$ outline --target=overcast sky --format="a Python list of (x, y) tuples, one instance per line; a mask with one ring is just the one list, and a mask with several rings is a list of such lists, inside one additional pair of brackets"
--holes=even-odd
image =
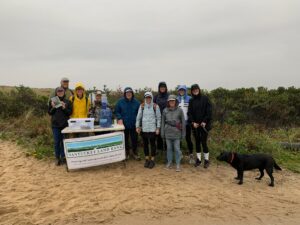
[(83, 81), (87, 87), (102, 87), (105, 83), (111, 88), (130, 86), (135, 87), (157, 87), (158, 81), (165, 80), (171, 88), (179, 84), (199, 83), (202, 88), (210, 90), (219, 87), (232, 88), (265, 86), (271, 88), (282, 86), (300, 86), (300, 0), (150, 0), (0, 0), (0, 85), (24, 85), (34, 87), (54, 87), (58, 85), (61, 77), (66, 76), (70, 78), (72, 87), (76, 81)]

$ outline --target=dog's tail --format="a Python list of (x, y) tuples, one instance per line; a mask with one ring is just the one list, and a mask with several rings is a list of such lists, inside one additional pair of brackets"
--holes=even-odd
[(274, 168), (277, 170), (282, 170), (276, 162), (274, 160)]

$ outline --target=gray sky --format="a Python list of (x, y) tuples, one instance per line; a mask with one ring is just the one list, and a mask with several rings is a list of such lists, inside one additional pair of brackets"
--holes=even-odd
[(42, 0), (0, 0), (0, 85), (17, 85), (22, 84), (33, 87), (56, 87), (63, 75), (69, 77), (73, 86), (76, 81), (83, 81), (88, 88), (93, 86), (102, 87), (105, 83), (111, 88), (130, 86), (135, 87), (157, 87), (157, 83), (162, 80), (166, 81), (171, 88), (178, 84), (186, 84), (199, 83), (202, 88), (210, 90), (219, 87), (232, 88), (265, 86), (271, 88), (282, 86), (300, 86), (300, 0), (181, 0)]

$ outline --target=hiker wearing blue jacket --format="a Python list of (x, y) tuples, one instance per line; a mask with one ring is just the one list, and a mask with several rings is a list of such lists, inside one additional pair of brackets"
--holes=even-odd
[(115, 110), (115, 114), (118, 121), (118, 124), (126, 126), (125, 127), (125, 141), (126, 157), (129, 158), (130, 148), (129, 141), (129, 137), (131, 138), (131, 142), (133, 154), (133, 158), (137, 160), (140, 160), (137, 149), (137, 145), (138, 137), (136, 131), (136, 119), (140, 105), (140, 102), (134, 97), (134, 93), (132, 88), (128, 87), (124, 89), (124, 97), (119, 100), (116, 105)]
[(188, 146), (189, 152), (189, 162), (190, 164), (194, 164), (193, 149), (193, 145), (191, 137), (192, 129), (191, 125), (188, 121), (188, 117), (187, 114), (188, 110), (189, 102), (191, 98), (188, 94), (186, 85), (179, 85), (177, 90), (178, 92), (177, 100), (179, 104), (178, 105), (179, 108), (181, 108), (184, 114), (185, 119), (186, 123), (186, 136), (185, 138)]
[[(144, 146), (145, 162), (144, 167), (147, 168), (151, 169), (155, 166), (156, 144), (155, 146), (156, 135), (160, 135), (161, 119), (161, 113), (158, 105), (154, 103), (153, 102), (153, 96), (151, 92), (146, 92), (144, 96), (144, 103), (142, 103), (139, 109), (139, 110), (136, 121), (136, 125), (137, 133), (141, 134), (143, 141)], [(151, 152), (150, 154), (149, 148), (149, 144), (150, 143), (151, 148)]]

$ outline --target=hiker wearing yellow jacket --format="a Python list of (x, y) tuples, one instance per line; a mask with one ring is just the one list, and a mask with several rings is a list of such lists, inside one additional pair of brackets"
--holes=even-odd
[(91, 103), (85, 92), (85, 89), (84, 85), (80, 82), (79, 82), (75, 84), (75, 91), (74, 96), (71, 96), (69, 100), (73, 103), (73, 109), (72, 113), (71, 118), (88, 118), (88, 114)]

